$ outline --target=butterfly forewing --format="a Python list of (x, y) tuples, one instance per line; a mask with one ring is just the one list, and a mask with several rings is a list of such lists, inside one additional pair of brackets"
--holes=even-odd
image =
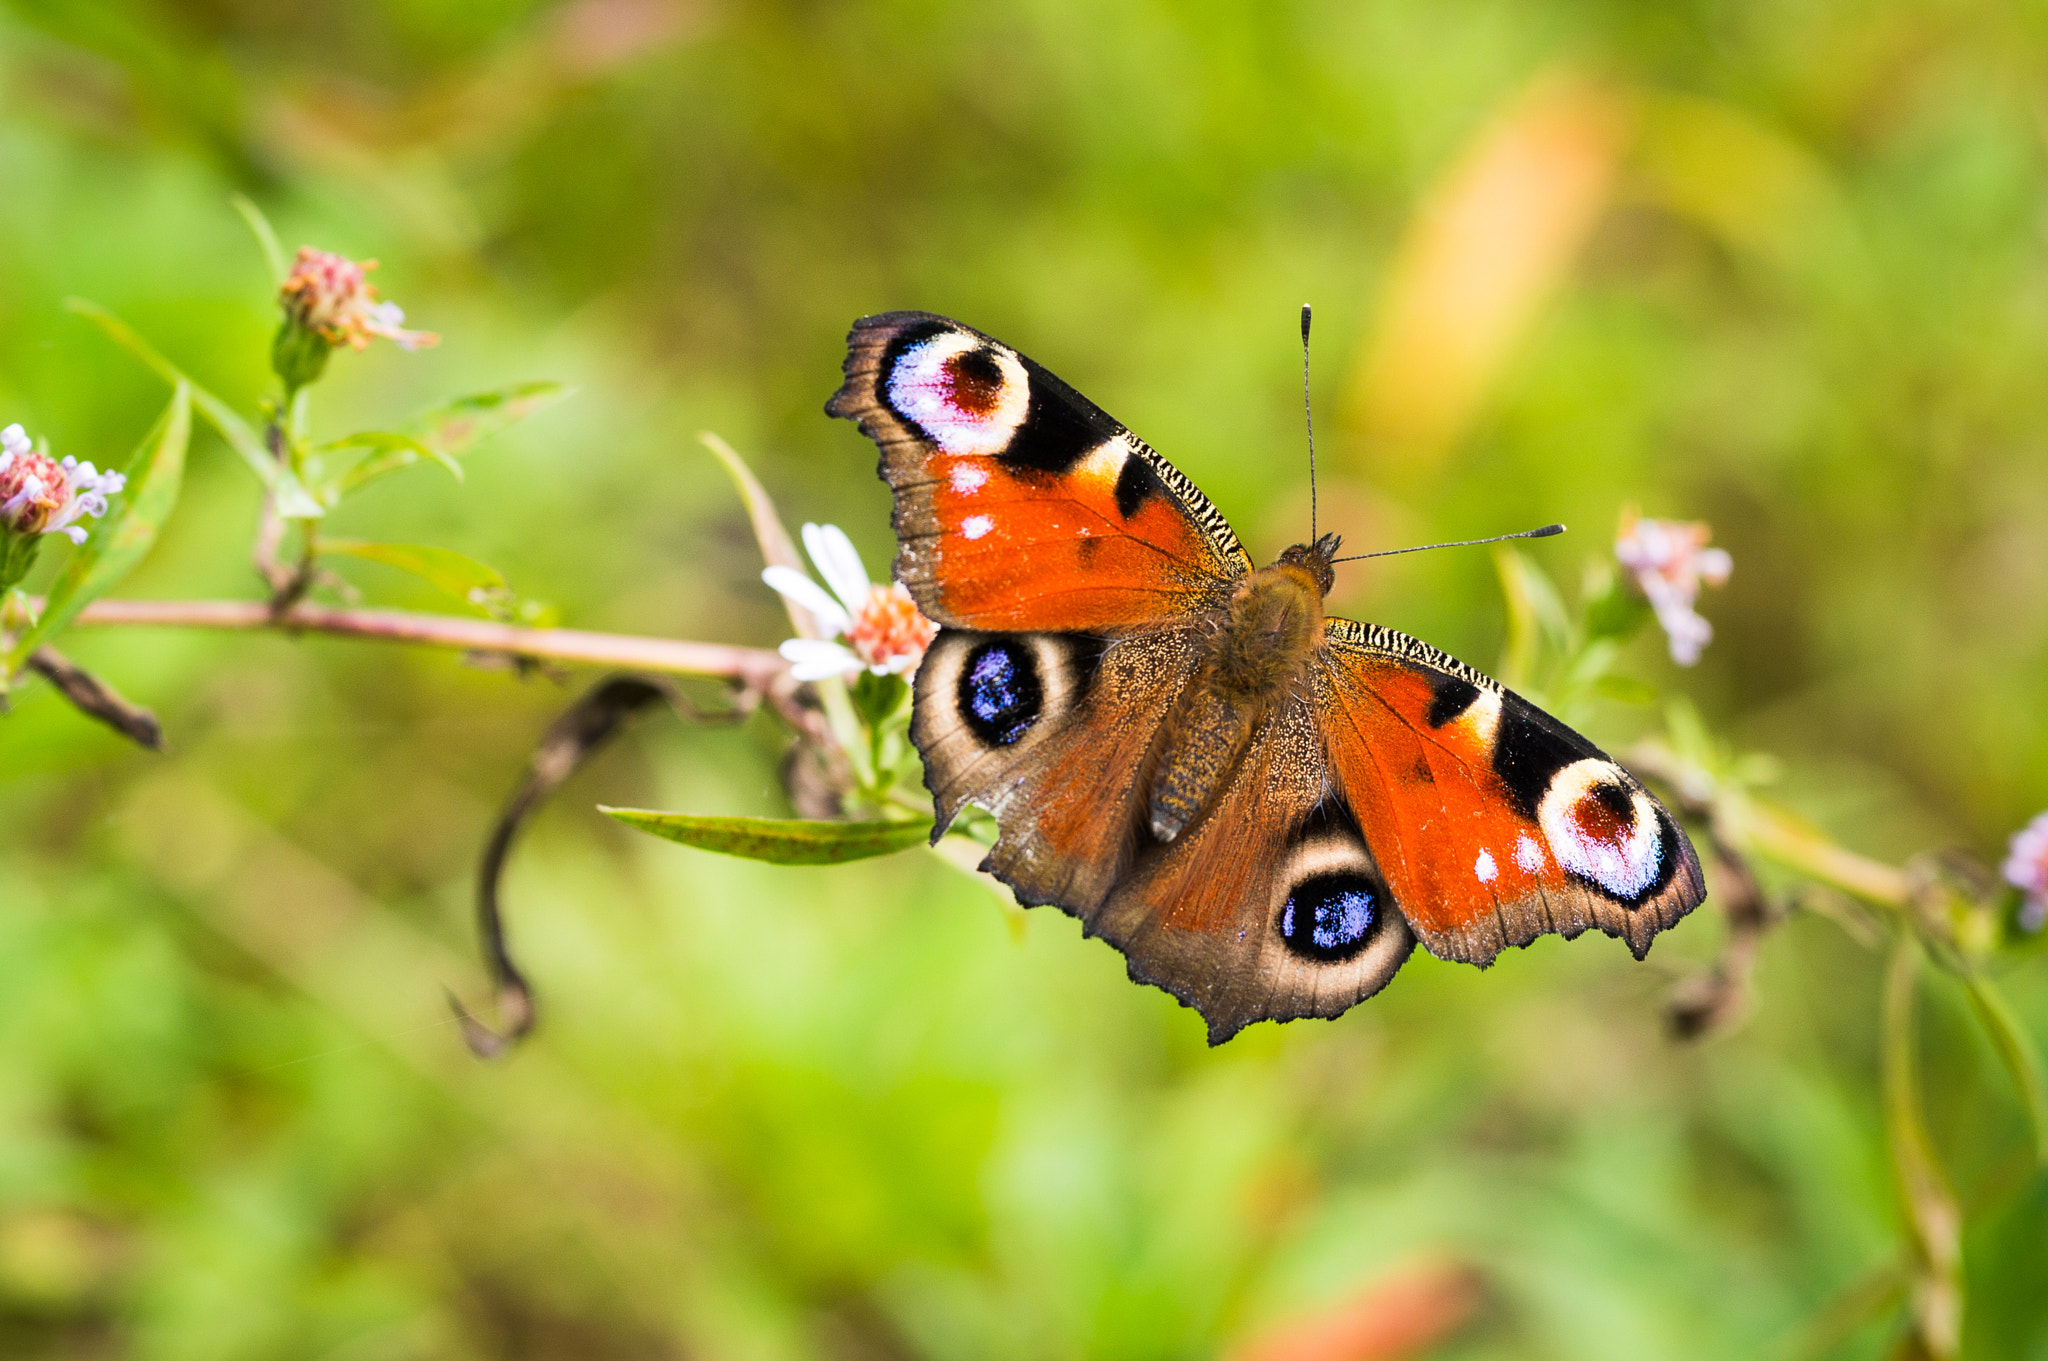
[(1192, 483), (1126, 429), (1043, 368), (980, 332), (930, 313), (898, 312), (862, 318), (850, 333), (844, 384), (826, 407), (829, 414), (854, 418), (881, 450), (880, 471), (895, 492), (896, 572), (928, 616), (942, 624), (988, 630), (1120, 632), (1208, 611), (1251, 564), (1227, 523)]
[(1384, 868), (1396, 901), (1433, 955), (1485, 965), (1502, 949), (1554, 931), (1571, 938), (1591, 926), (1625, 939), (1640, 959), (1657, 932), (1673, 924), (1705, 897), (1696, 852), (1668, 812), (1627, 771), (1581, 736), (1490, 679), (1411, 637), (1391, 630), (1331, 619), (1319, 677), (1320, 711), (1336, 780)]

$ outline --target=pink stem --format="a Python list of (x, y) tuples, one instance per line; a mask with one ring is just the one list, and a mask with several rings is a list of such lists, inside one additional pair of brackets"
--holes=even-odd
[(307, 632), (672, 674), (731, 677), (765, 691), (786, 673), (788, 664), (775, 652), (739, 646), (563, 629), (532, 628), (481, 620), (396, 610), (331, 608), (302, 603), (275, 614), (266, 602), (228, 600), (190, 601), (101, 600), (88, 606), (75, 621), (80, 625), (199, 628), (251, 631)]

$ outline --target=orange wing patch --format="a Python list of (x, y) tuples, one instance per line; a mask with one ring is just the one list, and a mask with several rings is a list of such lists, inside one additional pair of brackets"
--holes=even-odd
[(900, 545), (895, 571), (927, 614), (942, 624), (986, 630), (1139, 631), (1213, 608), (1230, 583), (1250, 570), (1250, 562), (1222, 517), (1190, 482), (1149, 447), (1042, 367), (977, 331), (926, 313), (893, 313), (861, 320), (850, 335), (845, 382), (826, 411), (855, 419), (881, 450), (881, 472), (897, 494), (894, 519)]
[(1395, 901), (1433, 954), (1484, 964), (1509, 945), (1524, 945), (1546, 931), (1573, 937), (1592, 926), (1625, 939), (1640, 958), (1656, 933), (1672, 925), (1705, 896), (1698, 860), (1682, 829), (1638, 782), (1586, 740), (1488, 679), (1404, 634), (1332, 619), (1317, 686), (1332, 770), (1381, 867)]

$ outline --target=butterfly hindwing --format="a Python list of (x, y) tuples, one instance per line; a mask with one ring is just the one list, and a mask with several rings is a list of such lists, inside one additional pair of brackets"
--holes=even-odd
[(1332, 618), (1327, 625), (1321, 714), (1333, 773), (1387, 877), (1396, 902), (1432, 954), (1484, 965), (1503, 949), (1551, 931), (1572, 937), (1592, 926), (1627, 941), (1639, 959), (1658, 932), (1674, 924), (1705, 897), (1697, 854), (1673, 818), (1627, 771), (1575, 732), (1490, 679), (1411, 637), (1391, 630)]
[(1170, 631), (1113, 641), (1082, 634), (1000, 633), (945, 629), (930, 648), (916, 676), (911, 735), (921, 754), (936, 805), (938, 836), (969, 803), (994, 813), (1002, 832), (987, 866), (1027, 904), (1057, 904), (1087, 919), (1128, 866), (1137, 848), (1138, 815), (1151, 753), (1170, 712), (1199, 659), (1192, 637)]
[(894, 523), (900, 544), (894, 570), (927, 615), (943, 625), (989, 630), (1117, 633), (1212, 609), (1220, 593), (1251, 565), (1226, 521), (1192, 483), (1130, 432), (1044, 368), (978, 331), (932, 313), (898, 312), (863, 318), (851, 329), (844, 384), (826, 407), (829, 414), (855, 419), (881, 450), (880, 471), (895, 492)]
[(1350, 809), (1332, 787), (1315, 714), (1306, 698), (1284, 704), (1256, 733), (1230, 778), (1203, 814), (1169, 844), (1146, 843), (1089, 926), (1125, 953), (1132, 978), (1163, 988), (1203, 1014), (1212, 1044), (1219, 1044), (1253, 1021), (1336, 1016), (1384, 987), (1409, 956), (1415, 940)]
[(1112, 640), (1072, 634), (1010, 634), (948, 629), (936, 640), (917, 675), (912, 736), (923, 755), (942, 830), (970, 803), (993, 812), (1001, 833), (985, 865), (1027, 905), (1058, 904), (1125, 953), (1132, 977), (1165, 989), (1202, 1012), (1217, 1043), (1253, 1020), (1336, 1015), (1385, 984), (1414, 944), (1349, 809), (1332, 796), (1313, 713), (1299, 701), (1261, 727), (1209, 809), (1173, 842), (1162, 845), (1145, 829), (1144, 802), (1161, 735), (1202, 658), (1195, 635), (1169, 632)]

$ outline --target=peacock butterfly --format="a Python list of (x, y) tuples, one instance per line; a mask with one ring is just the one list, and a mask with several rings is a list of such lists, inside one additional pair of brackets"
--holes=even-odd
[(1027, 905), (1057, 905), (1124, 953), (1133, 979), (1161, 987), (1203, 1014), (1214, 1045), (1255, 1020), (1337, 1015), (1385, 986), (1419, 939), (1434, 956), (1482, 965), (1548, 931), (1572, 937), (1592, 927), (1625, 939), (1637, 957), (1705, 896), (1699, 860), (1681, 827), (1635, 778), (1577, 733), (1481, 673), (1407, 634), (1323, 614), (1339, 540), (1324, 534), (1257, 570), (1223, 516), (1181, 472), (1056, 376), (993, 338), (933, 313), (897, 312), (861, 318), (851, 330), (843, 385), (825, 407), (874, 439), (894, 498), (895, 574), (940, 629), (915, 678), (912, 731), (937, 808), (936, 840), (969, 803), (993, 813), (1000, 833), (984, 865)]

